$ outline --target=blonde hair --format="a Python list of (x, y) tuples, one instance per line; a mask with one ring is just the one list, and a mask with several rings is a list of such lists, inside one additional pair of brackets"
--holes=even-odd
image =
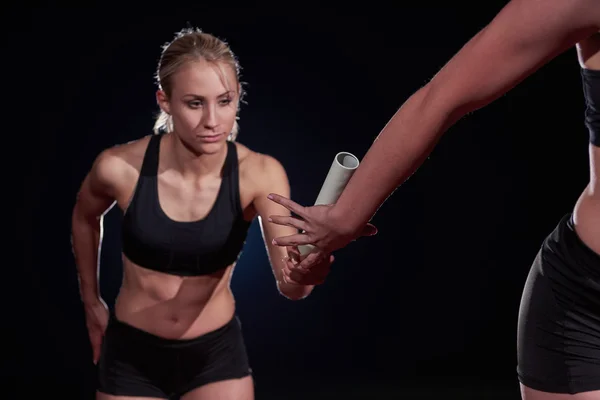
[[(186, 28), (177, 33), (172, 41), (164, 45), (155, 76), (158, 86), (170, 97), (172, 89), (172, 77), (182, 65), (187, 62), (202, 59), (210, 63), (214, 63), (220, 70), (223, 77), (225, 76), (222, 66), (224, 64), (228, 66), (235, 72), (236, 84), (240, 89), (238, 105), (238, 110), (244, 93), (241, 88), (240, 75), (241, 68), (235, 56), (226, 42), (197, 28)], [(156, 134), (165, 131), (170, 133), (173, 129), (172, 116), (161, 110), (155, 121), (154, 130)], [(239, 131), (238, 116), (228, 140), (235, 140)]]

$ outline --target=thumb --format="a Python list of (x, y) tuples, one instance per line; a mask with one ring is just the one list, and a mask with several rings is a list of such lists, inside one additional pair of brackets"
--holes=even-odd
[(378, 229), (373, 225), (369, 223), (363, 228), (363, 229), (360, 235), (361, 236), (373, 236), (377, 234), (378, 233)]
[(286, 246), (287, 251), (289, 256), (291, 260), (295, 262), (299, 262), (301, 258), (301, 255), (299, 251), (297, 246)]
[(98, 354), (99, 352), (97, 348), (98, 347), (94, 347), (93, 352), (93, 362), (96, 366), (98, 361), (99, 356)]

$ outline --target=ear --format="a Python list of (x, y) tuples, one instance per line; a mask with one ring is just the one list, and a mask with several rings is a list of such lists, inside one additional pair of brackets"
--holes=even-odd
[(161, 109), (163, 111), (168, 114), (170, 114), (170, 105), (169, 100), (166, 94), (163, 90), (159, 89), (158, 91), (157, 89), (156, 95), (157, 103)]
[(238, 105), (241, 101), (241, 98), (243, 94), (243, 90), (241, 82), (240, 84), (239, 82), (237, 86), (238, 100)]

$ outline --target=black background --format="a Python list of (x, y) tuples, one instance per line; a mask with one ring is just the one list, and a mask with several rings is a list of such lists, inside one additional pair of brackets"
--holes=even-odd
[[(314, 202), (335, 153), (344, 150), (362, 157), (380, 130), (406, 98), (428, 81), (463, 44), (491, 20), (505, 2), (459, 2), (444, 6), (411, 5), (322, 8), (290, 4), (288, 8), (194, 6), (189, 3), (166, 3), (127, 10), (113, 6), (12, 8), (5, 15), (4, 55), (4, 169), (5, 216), (16, 217), (14, 250), (5, 241), (6, 350), (4, 376), (24, 395), (39, 391), (65, 399), (92, 399), (95, 378), (70, 246), (70, 216), (78, 188), (96, 155), (105, 148), (150, 134), (156, 109), (154, 74), (161, 46), (188, 23), (227, 40), (240, 60), (248, 94), (242, 108), (239, 141), (254, 150), (273, 155), (283, 163), (290, 178), (293, 199), (305, 205)], [(569, 212), (588, 180), (587, 132), (583, 124), (583, 98), (575, 49), (565, 52), (495, 103), (464, 118), (451, 128), (418, 172), (395, 192), (373, 219), (380, 232), (377, 237), (362, 239), (338, 252), (335, 267), (326, 283), (305, 300), (294, 303), (278, 295), (256, 221), (252, 227), (232, 283), (256, 380), (257, 399), (302, 399), (338, 396), (345, 398), (519, 398), (516, 374), (516, 321), (521, 293), (528, 269), (542, 241), (564, 214)], [(119, 212), (116, 207), (106, 216), (101, 275), (103, 297), (112, 307), (121, 279)]]

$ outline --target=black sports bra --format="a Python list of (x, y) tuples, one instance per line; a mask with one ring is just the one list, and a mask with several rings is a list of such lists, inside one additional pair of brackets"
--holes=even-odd
[(251, 222), (244, 220), (239, 194), (239, 179), (237, 149), (234, 143), (227, 141), (228, 150), (224, 165), (221, 185), (214, 205), (206, 217), (202, 220), (190, 222), (181, 222), (170, 219), (161, 208), (158, 198), (157, 175), (161, 135), (152, 135), (146, 150), (140, 175), (133, 197), (124, 215), (122, 227), (122, 246), (124, 255), (130, 260), (141, 267), (180, 276), (194, 276), (210, 274), (228, 266), (236, 261), (244, 245)]
[(582, 68), (581, 72), (583, 81), (583, 88), (586, 108), (585, 111), (585, 123), (589, 131), (590, 137), (590, 143), (600, 147), (600, 71), (587, 69)]

